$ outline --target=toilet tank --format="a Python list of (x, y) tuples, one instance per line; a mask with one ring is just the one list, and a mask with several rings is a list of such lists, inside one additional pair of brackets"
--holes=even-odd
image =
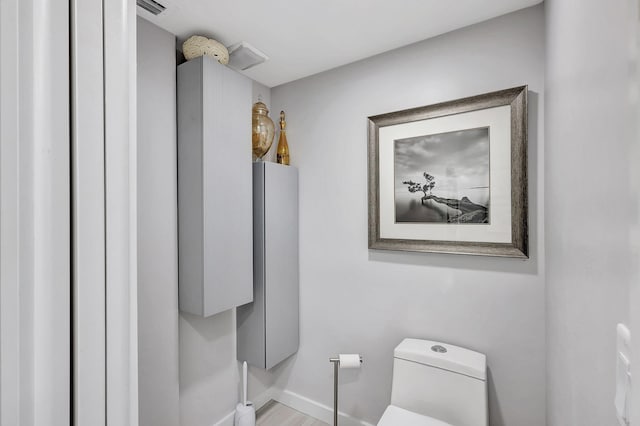
[(432, 417), (456, 426), (484, 426), (488, 425), (486, 358), (484, 354), (444, 343), (415, 339), (405, 339), (395, 348), (391, 404), (416, 413)]

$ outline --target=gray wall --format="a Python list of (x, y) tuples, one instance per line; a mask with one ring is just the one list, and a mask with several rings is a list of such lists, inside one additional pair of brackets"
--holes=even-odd
[[(275, 369), (277, 386), (332, 406), (332, 372), (327, 357), (342, 352), (360, 352), (366, 359), (362, 370), (342, 374), (341, 409), (355, 417), (376, 423), (390, 399), (393, 348), (405, 337), (431, 338), (471, 348), (488, 354), (491, 425), (539, 426), (545, 423), (545, 313), (543, 197), (544, 146), (543, 137), (544, 60), (544, 8), (540, 5), (272, 89), (272, 111), (286, 110), (292, 163), (300, 169), (300, 262), (301, 344), (299, 354)], [(531, 259), (527, 261), (478, 257), (369, 251), (367, 247), (367, 219), (366, 116), (488, 92), (523, 84), (530, 85), (530, 217)]]
[[(633, 97), (633, 108), (631, 122), (635, 121), (635, 125), (631, 132), (630, 138), (631, 154), (629, 158), (630, 166), (630, 186), (632, 193), (630, 198), (635, 201), (635, 211), (632, 218), (631, 243), (631, 253), (634, 266), (632, 271), (629, 302), (630, 312), (629, 325), (633, 335), (631, 346), (632, 357), (631, 364), (640, 367), (640, 339), (636, 337), (636, 333), (640, 332), (640, 284), (640, 101), (639, 97)], [(631, 65), (632, 74), (631, 87), (637, 89), (640, 85), (640, 20), (634, 20), (640, 14), (640, 3), (635, 3), (635, 9), (629, 14), (631, 29), (630, 33), (631, 41), (630, 46), (635, 46), (633, 53)], [(635, 397), (631, 412), (631, 425), (640, 425), (640, 398)]]
[[(206, 319), (178, 312), (177, 238), (176, 68), (175, 36), (138, 17), (138, 212), (139, 396), (140, 426), (210, 426), (233, 411), (238, 400), (239, 368), (236, 360), (235, 313), (233, 309)], [(252, 368), (250, 372), (250, 397), (260, 394), (271, 386), (273, 379), (268, 373)], [(260, 96), (266, 104), (270, 104), (270, 89), (255, 83), (253, 89), (255, 101)]]
[[(545, 425), (545, 359), (548, 363), (547, 423), (551, 426), (612, 424), (614, 325), (628, 317), (628, 284), (631, 274), (629, 239), (631, 203), (631, 161), (625, 125), (628, 12), (622, 3), (547, 0), (545, 8), (538, 6), (273, 89), (272, 117), (285, 108), (293, 164), (300, 166), (301, 346), (299, 354), (269, 372), (251, 369), (250, 394), (254, 396), (274, 385), (331, 406), (331, 371), (325, 358), (339, 352), (362, 352), (366, 361), (362, 371), (342, 374), (341, 405), (346, 412), (375, 423), (390, 398), (392, 348), (405, 336), (439, 339), (487, 352), (490, 370), (491, 425)], [(530, 84), (531, 261), (375, 252), (366, 250), (366, 116), (490, 91), (525, 83)], [(140, 425), (209, 426), (231, 412), (237, 400), (238, 365), (235, 359), (235, 327), (233, 310), (205, 319), (177, 314), (175, 106), (175, 49), (173, 36), (139, 18), (138, 23), (138, 166)], [(270, 89), (255, 84), (254, 102), (260, 92), (269, 106)], [(546, 12), (546, 91), (543, 76), (545, 60), (543, 8)], [(178, 397), (178, 323), (180, 330), (180, 385)], [(545, 342), (545, 307), (548, 311), (547, 338)], [(545, 304), (545, 269), (548, 286)], [(587, 180), (596, 172), (601, 179)], [(611, 199), (620, 200), (613, 209)]]
[(137, 18), (137, 30), (138, 150), (137, 154), (138, 180), (138, 288), (139, 417), (141, 426), (174, 426), (179, 424), (178, 341), (177, 246), (177, 189), (176, 160), (175, 37), (169, 33), (143, 19)]
[[(176, 87), (175, 36), (138, 17), (138, 216), (139, 392), (140, 426), (210, 426), (233, 411), (238, 400), (239, 366), (236, 360), (235, 313), (233, 309), (206, 319), (178, 312), (177, 239), (177, 216)], [(269, 373), (250, 368), (250, 399), (272, 386), (273, 378)], [(254, 83), (254, 101), (260, 96), (266, 104), (270, 104), (270, 89)]]
[(629, 105), (629, 26), (637, 15), (627, 8), (631, 2), (613, 1), (547, 0), (546, 5), (547, 40), (546, 107), (546, 188), (545, 195), (546, 209), (548, 345), (548, 426), (597, 426), (617, 424), (613, 407), (615, 379), (615, 324), (627, 320), (632, 251), (629, 247), (632, 215), (637, 215), (637, 192), (633, 195), (630, 188), (632, 167), (637, 167), (630, 155), (629, 127), (634, 121)]

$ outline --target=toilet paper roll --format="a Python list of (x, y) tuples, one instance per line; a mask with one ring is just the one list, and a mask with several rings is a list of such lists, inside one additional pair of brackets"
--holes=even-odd
[(361, 368), (360, 355), (358, 354), (340, 354), (339, 357), (340, 362), (339, 365), (341, 369), (348, 368)]

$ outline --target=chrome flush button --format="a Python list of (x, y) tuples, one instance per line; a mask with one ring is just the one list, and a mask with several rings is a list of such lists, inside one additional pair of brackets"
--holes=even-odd
[(435, 345), (431, 347), (431, 350), (438, 353), (446, 353), (447, 351), (448, 350), (444, 347), (440, 345)]

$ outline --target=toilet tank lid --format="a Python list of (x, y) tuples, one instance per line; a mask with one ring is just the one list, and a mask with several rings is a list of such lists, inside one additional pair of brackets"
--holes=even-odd
[(484, 354), (452, 345), (439, 342), (418, 339), (406, 338), (395, 349), (393, 357), (443, 369), (482, 380), (486, 380), (486, 357)]

